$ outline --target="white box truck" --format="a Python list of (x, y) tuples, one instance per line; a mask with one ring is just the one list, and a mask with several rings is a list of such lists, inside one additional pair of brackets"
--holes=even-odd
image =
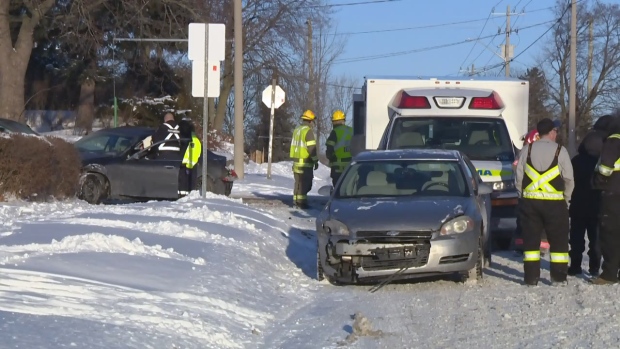
[(376, 149), (439, 148), (460, 150), (470, 159), (483, 181), (492, 185), (494, 191), (491, 197), (492, 207), (492, 220), (491, 229), (504, 246), (509, 243), (511, 231), (498, 231), (499, 218), (515, 218), (518, 197), (515, 186), (515, 176), (512, 165), (518, 149), (522, 149), (521, 137), (528, 132), (529, 81), (511, 78), (429, 77), (366, 77), (361, 93), (353, 95), (353, 122), (354, 134), (351, 145), (354, 156), (358, 151)]

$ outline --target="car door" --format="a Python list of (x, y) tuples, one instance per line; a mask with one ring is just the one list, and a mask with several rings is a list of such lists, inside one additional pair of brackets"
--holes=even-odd
[(122, 195), (137, 198), (160, 199), (174, 199), (178, 198), (178, 176), (181, 163), (181, 158), (177, 159), (153, 159), (146, 157), (142, 157), (138, 159), (128, 159), (122, 165), (123, 180), (121, 181)]

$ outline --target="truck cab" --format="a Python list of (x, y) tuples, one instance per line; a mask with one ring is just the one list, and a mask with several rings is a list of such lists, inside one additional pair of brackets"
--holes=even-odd
[[(500, 229), (500, 218), (516, 218), (517, 192), (515, 186), (515, 175), (512, 165), (522, 144), (518, 139), (527, 127), (527, 107), (529, 90), (527, 82), (515, 79), (504, 80), (498, 82), (486, 80), (470, 80), (463, 82), (453, 79), (404, 79), (367, 79), (361, 94), (354, 96), (354, 113), (353, 117), (354, 137), (352, 144), (354, 154), (359, 148), (381, 150), (415, 148), (430, 148), (460, 150), (473, 164), (482, 180), (493, 187), (491, 196), (492, 214), (491, 230), (494, 238), (505, 248), (509, 243), (513, 231)], [(378, 128), (382, 129), (380, 139), (377, 133)]]

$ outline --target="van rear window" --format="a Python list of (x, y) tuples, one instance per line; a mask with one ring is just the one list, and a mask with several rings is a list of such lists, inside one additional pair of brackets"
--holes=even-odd
[(506, 127), (504, 121), (500, 119), (494, 119), (474, 117), (398, 117), (393, 122), (387, 145), (388, 149), (424, 148), (437, 148), (461, 151), (473, 160), (514, 161), (514, 149)]

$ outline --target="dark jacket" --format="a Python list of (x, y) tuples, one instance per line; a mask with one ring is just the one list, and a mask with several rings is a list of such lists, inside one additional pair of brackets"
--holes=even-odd
[(575, 182), (575, 188), (573, 192), (571, 200), (570, 213), (571, 217), (595, 216), (598, 214), (600, 197), (600, 191), (593, 189), (592, 180), (596, 170), (596, 165), (601, 154), (604, 142), (609, 134), (611, 123), (614, 117), (606, 115), (599, 118), (594, 124), (592, 129), (584, 138), (578, 148), (578, 154), (572, 160)]
[[(595, 171), (593, 182), (593, 188), (598, 189), (616, 194), (620, 194), (620, 171), (611, 171), (615, 168), (615, 163), (620, 157), (620, 139), (613, 137), (609, 137), (605, 139), (600, 155), (600, 164)], [(608, 136), (620, 134), (620, 118), (614, 116), (608, 127), (609, 133), (608, 131)]]
[(173, 157), (175, 158), (180, 156), (180, 142), (177, 140), (181, 137), (179, 135), (178, 124), (174, 121), (168, 121), (160, 125), (160, 126), (155, 132), (152, 137), (152, 144), (166, 140), (167, 138), (171, 140), (156, 146), (154, 146), (151, 153), (155, 152), (159, 154), (159, 157)]

